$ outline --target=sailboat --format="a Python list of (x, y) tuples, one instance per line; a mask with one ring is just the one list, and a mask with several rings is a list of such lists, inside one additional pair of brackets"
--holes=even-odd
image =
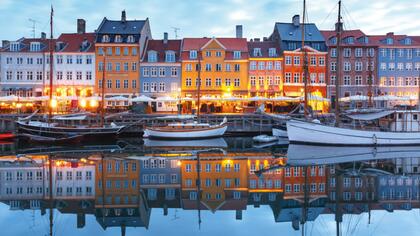
[[(339, 127), (340, 118), (339, 115), (339, 105), (337, 100), (335, 111), (335, 126), (330, 126), (318, 123), (301, 120), (289, 120), (287, 123), (288, 136), (291, 143), (300, 143), (322, 145), (354, 145), (359, 146), (363, 145), (367, 146), (390, 145), (415, 145), (420, 144), (420, 130), (418, 124), (419, 111), (393, 111), (384, 115), (395, 124), (395, 127), (378, 127), (382, 122), (378, 122), (377, 130), (372, 131), (350, 128), (345, 128)], [(340, 74), (341, 61), (340, 56), (340, 46), (342, 25), (341, 18), (341, 1), (339, 1), (338, 14), (338, 21), (336, 26), (337, 38), (337, 74)], [(338, 78), (335, 83), (337, 98), (340, 93), (340, 81)], [(403, 119), (406, 124), (402, 124)], [(383, 117), (375, 117), (378, 119)]]
[[(50, 71), (49, 76), (50, 83), (49, 86), (50, 91), (49, 96), (49, 107), (48, 122), (38, 121), (32, 121), (31, 118), (35, 115), (37, 111), (33, 114), (25, 118), (21, 118), (16, 121), (17, 128), (19, 136), (23, 137), (36, 142), (48, 142), (53, 143), (59, 140), (61, 143), (67, 139), (81, 141), (81, 136), (85, 140), (91, 138), (97, 138), (98, 136), (110, 138), (114, 137), (120, 133), (124, 128), (126, 126), (118, 125), (112, 123), (108, 125), (104, 124), (104, 86), (102, 86), (102, 100), (101, 125), (79, 125), (71, 126), (57, 122), (61, 118), (52, 116), (52, 107), (53, 97), (52, 93), (53, 89), (53, 63), (54, 59), (53, 54), (54, 49), (53, 38), (53, 9), (51, 9), (50, 22), (49, 58)], [(74, 116), (71, 115), (63, 120), (70, 118), (79, 119), (84, 116), (77, 114)], [(103, 78), (105, 78), (105, 68), (104, 66), (103, 74)]]
[[(190, 122), (185, 121), (176, 123), (170, 123), (164, 126), (158, 126), (154, 127), (146, 126), (144, 129), (144, 133), (143, 137), (147, 138), (170, 139), (199, 139), (214, 138), (223, 136), (226, 131), (228, 127), (227, 121), (226, 116), (220, 124), (212, 125), (208, 123)], [(199, 64), (198, 76), (197, 91), (197, 120), (200, 121), (200, 98), (201, 76), (200, 77), (201, 69), (201, 50), (199, 50), (198, 64)]]

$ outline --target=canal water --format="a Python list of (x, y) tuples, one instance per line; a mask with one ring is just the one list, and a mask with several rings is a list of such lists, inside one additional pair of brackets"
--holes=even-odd
[(17, 143), (0, 143), (0, 223), (1, 235), (207, 235), (225, 234), (230, 235), (401, 235), (420, 235), (420, 147), (330, 147), (299, 145), (287, 145), (283, 142), (264, 144), (253, 143), (252, 139), (247, 137), (230, 137), (217, 139), (186, 141), (163, 141), (134, 139), (123, 139), (109, 143), (100, 143), (67, 147), (33, 146)]

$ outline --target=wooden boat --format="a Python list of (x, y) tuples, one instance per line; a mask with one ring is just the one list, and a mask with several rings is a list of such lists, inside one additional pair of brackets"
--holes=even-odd
[(226, 117), (220, 124), (215, 125), (211, 125), (207, 123), (190, 122), (182, 123), (171, 123), (166, 126), (158, 127), (147, 127), (144, 129), (144, 133), (143, 137), (149, 138), (170, 139), (202, 139), (219, 137), (223, 136), (226, 131), (228, 126)]
[(51, 123), (36, 121), (17, 121), (16, 124), (17, 124), (18, 132), (21, 134), (25, 134), (34, 135), (53, 138), (57, 138), (65, 136), (76, 135), (83, 135), (85, 138), (102, 137), (112, 138), (116, 136), (123, 130), (125, 126), (118, 125), (111, 123), (110, 125), (96, 126), (81, 125), (75, 126), (61, 125), (58, 123)]
[(272, 128), (272, 135), (278, 137), (282, 138), (286, 138), (288, 137), (287, 128), (286, 126), (282, 125), (277, 125)]
[(197, 148), (205, 147), (208, 148), (217, 147), (222, 148), (226, 148), (229, 146), (223, 138), (213, 138), (211, 139), (189, 140), (162, 140), (144, 139), (144, 146), (149, 147), (163, 147), (172, 148), (187, 147), (192, 148), (190, 147)]
[[(396, 111), (397, 112), (382, 113), (385, 115), (382, 120), (378, 120), (379, 129), (372, 131), (347, 128), (335, 127), (312, 122), (297, 120), (291, 120), (287, 122), (287, 128), (290, 143), (300, 143), (324, 145), (344, 145), (369, 146), (392, 145), (416, 145), (420, 144), (420, 128), (417, 120), (420, 114), (420, 112), (416, 112)], [(383, 122), (388, 120), (389, 121), (385, 127), (383, 126)], [(383, 131), (386, 127), (388, 131)]]
[(274, 142), (278, 140), (278, 137), (274, 136), (263, 135), (259, 135), (254, 137), (253, 136), (253, 141), (256, 142), (261, 143), (265, 143)]

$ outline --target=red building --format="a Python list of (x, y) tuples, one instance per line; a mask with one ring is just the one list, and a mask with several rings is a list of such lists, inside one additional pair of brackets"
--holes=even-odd
[(305, 186), (309, 186), (308, 187), (307, 195), (308, 199), (312, 200), (323, 197), (327, 197), (326, 190), (327, 176), (326, 166), (320, 165), (320, 166), (290, 167), (284, 168), (284, 199), (294, 199), (303, 200), (305, 196)]

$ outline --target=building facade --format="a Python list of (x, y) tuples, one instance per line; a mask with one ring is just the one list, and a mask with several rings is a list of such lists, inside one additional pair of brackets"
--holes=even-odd
[(47, 65), (46, 64), (46, 54), (49, 50), (49, 44), (50, 40), (45, 38), (47, 37), (43, 33), (41, 38), (35, 38), (31, 39), (23, 38), (15, 41), (3, 42), (3, 46), (0, 52), (1, 55), (0, 70), (2, 74), (0, 83), (1, 91), (3, 96), (12, 95), (23, 97), (42, 96), (45, 82)]
[[(154, 98), (163, 97), (169, 97), (179, 99), (181, 95), (181, 67), (180, 56), (181, 40), (168, 40), (168, 34), (165, 32), (163, 40), (149, 40), (141, 60), (140, 67), (140, 94)], [(165, 102), (159, 101), (154, 104), (154, 111), (177, 111), (177, 102)]]
[(279, 46), (273, 41), (266, 40), (261, 42), (259, 39), (255, 39), (248, 42), (249, 60), (249, 96), (257, 96), (268, 97), (283, 96), (283, 72), (282, 68), (283, 64), (283, 59), (281, 55)]
[(383, 95), (406, 96), (410, 96), (417, 100), (418, 92), (418, 79), (420, 76), (420, 41), (418, 37), (403, 35), (396, 35), (392, 32), (379, 36), (369, 36), (378, 46), (378, 72), (377, 76), (379, 79), (378, 90), (378, 94)]
[[(242, 38), (184, 38), (181, 51), (182, 69), (182, 97), (198, 98), (197, 97), (199, 63), (201, 67), (200, 75), (201, 79), (200, 94), (202, 96), (215, 98), (230, 97), (244, 97), (248, 95), (248, 49), (246, 39)], [(216, 104), (216, 107), (222, 108), (222, 104)]]
[[(340, 69), (340, 88), (341, 88), (339, 97), (346, 97), (356, 95), (368, 96), (370, 93), (373, 97), (377, 93), (376, 88), (377, 62), (376, 57), (377, 45), (366, 35), (360, 30), (346, 30), (342, 32), (340, 45), (341, 49), (339, 53), (341, 62)], [(335, 85), (335, 81), (337, 77), (337, 39), (335, 31), (322, 31), (328, 47), (328, 62), (327, 77), (328, 85), (327, 94), (329, 98), (336, 99)]]
[[(125, 96), (138, 95), (140, 91), (139, 74), (139, 68), (140, 56), (143, 53), (147, 40), (151, 39), (151, 33), (148, 19), (144, 20), (127, 20), (125, 11), (122, 12), (121, 20), (109, 20), (105, 17), (96, 31), (95, 47), (96, 63), (96, 94), (102, 93), (102, 85), (105, 84), (105, 93), (108, 95), (123, 95)], [(105, 74), (105, 79), (103, 79), (103, 74)]]

